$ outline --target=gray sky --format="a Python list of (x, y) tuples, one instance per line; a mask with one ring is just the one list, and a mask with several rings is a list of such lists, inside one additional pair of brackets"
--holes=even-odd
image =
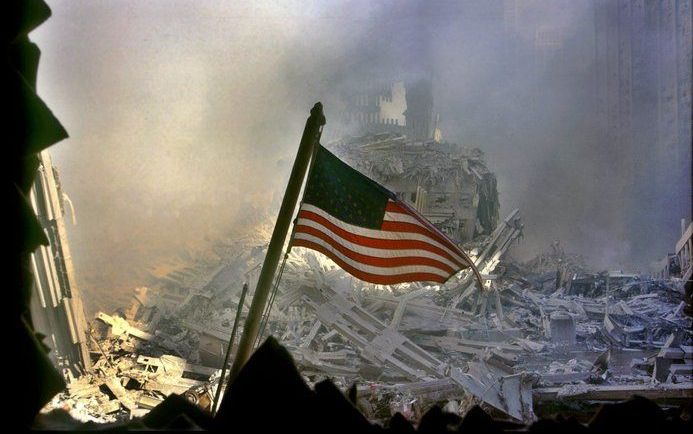
[[(325, 105), (329, 131), (340, 90), (373, 80), (428, 76), (434, 80), (435, 101), (445, 140), (481, 147), (499, 180), (503, 213), (520, 206), (525, 219), (526, 239), (517, 251), (526, 258), (559, 237), (568, 249), (591, 256), (605, 268), (636, 268), (663, 256), (677, 237), (679, 214), (660, 209), (635, 226), (660, 233), (647, 252), (634, 251), (623, 216), (649, 214), (631, 206), (643, 192), (623, 189), (630, 168), (603, 158), (603, 138), (594, 136), (594, 107), (589, 107), (591, 83), (582, 81), (594, 66), (591, 14), (582, 2), (559, 0), (538, 8), (515, 30), (503, 25), (503, 1), (433, 2), (225, 1), (48, 0), (54, 15), (30, 35), (42, 50), (37, 90), (70, 133), (70, 138), (51, 148), (61, 179), (77, 210), (78, 225), (69, 229), (80, 284), (100, 301), (90, 304), (107, 306), (142, 280), (146, 269), (185, 248), (198, 248), (221, 234), (242, 233), (275, 213), (309, 108), (320, 99)], [(508, 50), (508, 38), (531, 43), (536, 27), (560, 28), (572, 58), (539, 65), (537, 58)], [(668, 197), (691, 201), (674, 190)]]

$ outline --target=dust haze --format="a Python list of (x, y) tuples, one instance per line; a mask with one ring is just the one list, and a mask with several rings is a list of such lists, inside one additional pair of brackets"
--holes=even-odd
[[(616, 145), (604, 130), (595, 106), (594, 22), (590, 2), (534, 1), (524, 16), (509, 21), (502, 1), (426, 2), (324, 2), (120, 1), (48, 0), (54, 15), (30, 36), (42, 50), (37, 90), (71, 135), (50, 150), (61, 175), (61, 182), (76, 208), (77, 225), (68, 227), (78, 280), (87, 295), (87, 309), (114, 309), (145, 279), (151, 267), (186, 250), (200, 249), (218, 237), (240, 235), (275, 216), (309, 108), (317, 101), (323, 101), (327, 118), (323, 143), (336, 137), (341, 92), (379, 80), (431, 79), (444, 140), (480, 147), (499, 181), (502, 215), (519, 206), (525, 223), (525, 238), (515, 250), (516, 257), (529, 258), (558, 238), (568, 250), (588, 256), (595, 267), (646, 271), (647, 264), (664, 256), (678, 239), (680, 218), (690, 219), (690, 175), (665, 159), (650, 163), (647, 145)], [(539, 56), (530, 53), (537, 27), (559, 28), (567, 54)]]

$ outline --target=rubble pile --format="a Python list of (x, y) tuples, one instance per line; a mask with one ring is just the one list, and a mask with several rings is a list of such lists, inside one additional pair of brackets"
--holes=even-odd
[(45, 414), (55, 409), (64, 409), (75, 419), (85, 422), (108, 423), (142, 416), (172, 394), (180, 394), (203, 409), (210, 410), (219, 380), (220, 368), (238, 303), (240, 290), (235, 284), (255, 277), (266, 250), (265, 240), (272, 226), (260, 226), (254, 233), (234, 239), (218, 240), (208, 250), (201, 252), (183, 252), (179, 257), (151, 269), (147, 285), (134, 290), (131, 305), (111, 315), (99, 312), (88, 330), (90, 355), (94, 362), (91, 368), (75, 379), (68, 370), (63, 370), (68, 382), (68, 388), (57, 396), (41, 411)]
[[(580, 405), (597, 401), (622, 401), (636, 394), (673, 405), (693, 398), (692, 319), (686, 314), (685, 279), (659, 279), (616, 271), (590, 271), (582, 257), (568, 253), (557, 240), (530, 262), (520, 263), (507, 259), (506, 253), (523, 235), (523, 225), (517, 208), (499, 221), (495, 176), (486, 168), (481, 151), (435, 141), (414, 141), (394, 132), (344, 139), (331, 145), (334, 151), (360, 171), (380, 181), (465, 248), (484, 279), (482, 288), (469, 270), (460, 272), (443, 285), (422, 284), (374, 285), (357, 280), (322, 255), (300, 248), (291, 249), (281, 266), (261, 324), (256, 346), (272, 335), (290, 352), (308, 386), (317, 385), (328, 378), (344, 391), (353, 386), (353, 401), (370, 421), (388, 421), (398, 412), (413, 423), (438, 403), (449, 412), (464, 415), (477, 404), (495, 416), (527, 424), (555, 410), (560, 403)], [(89, 330), (92, 367), (75, 379), (68, 371), (69, 387), (45, 409), (64, 408), (79, 420), (107, 422), (143, 415), (171, 394), (181, 394), (207, 412), (213, 410), (213, 398), (220, 381), (220, 370), (238, 311), (242, 328), (257, 280), (272, 225), (266, 224), (251, 235), (218, 241), (204, 252), (189, 252), (152, 269), (145, 287), (135, 289), (131, 306), (111, 316), (100, 312)], [(246, 281), (252, 292), (241, 302), (241, 288)]]
[[(172, 351), (177, 354), (190, 356), (190, 352), (181, 354), (191, 344), (182, 338), (172, 340), (165, 332), (159, 332), (155, 335), (132, 326), (123, 318), (100, 313), (96, 316), (100, 323), (95, 325), (89, 330), (91, 357), (96, 359), (91, 368), (76, 378), (72, 377), (69, 370), (65, 370), (68, 378), (67, 389), (55, 396), (41, 412), (45, 414), (55, 409), (62, 409), (81, 422), (109, 423), (120, 422), (145, 415), (172, 394), (179, 394), (203, 408), (211, 409), (211, 400), (218, 383), (220, 370), (190, 363), (185, 358), (167, 353)], [(190, 335), (189, 340), (195, 342), (194, 332), (189, 333), (185, 329), (180, 335)], [(158, 323), (164, 329), (173, 326), (165, 320)]]
[[(542, 255), (524, 264), (503, 262), (503, 256), (523, 232), (518, 210), (514, 210), (491, 234), (467, 248), (487, 283), (481, 289), (468, 271), (460, 273), (444, 285), (406, 284), (387, 286), (367, 284), (350, 276), (322, 255), (296, 248), (288, 254), (259, 342), (272, 334), (290, 351), (305, 381), (312, 386), (329, 377), (343, 391), (356, 384), (356, 405), (370, 421), (387, 421), (397, 412), (415, 422), (435, 404), (444, 405), (447, 411), (463, 415), (476, 404), (497, 416), (529, 424), (547, 403), (568, 402), (618, 401), (637, 395), (673, 403), (689, 400), (693, 394), (691, 320), (684, 312), (682, 281), (674, 279), (659, 280), (618, 272), (589, 273), (581, 258), (564, 253), (558, 242)], [(105, 422), (141, 415), (172, 393), (182, 394), (203, 408), (210, 411), (224, 351), (230, 336), (242, 281), (254, 287), (264, 245), (237, 247), (224, 256), (219, 254), (213, 267), (202, 265), (176, 274), (181, 280), (174, 286), (168, 276), (157, 287), (137, 289), (132, 306), (120, 316), (98, 315), (98, 323), (108, 331), (92, 339), (92, 357), (97, 359), (92, 370), (74, 381), (49, 407), (68, 408), (77, 419)], [(185, 284), (187, 278), (196, 282), (177, 303), (170, 302)]]
[[(274, 308), (280, 312), (293, 304), (304, 304), (315, 313), (285, 322), (278, 314), (275, 322), (276, 335), (282, 336), (310, 383), (327, 377), (339, 379), (338, 384), (358, 383), (361, 408), (371, 418), (384, 421), (397, 411), (415, 420), (435, 403), (444, 404), (462, 414), (476, 403), (523, 422), (534, 420), (534, 405), (557, 398), (579, 400), (619, 399), (637, 394), (649, 396), (688, 399), (693, 395), (690, 318), (683, 315), (681, 282), (653, 280), (616, 273), (574, 274), (563, 286), (549, 290), (541, 270), (519, 266), (497, 267), (498, 252), (493, 249), (474, 258), (484, 275), (491, 278), (489, 286), (480, 290), (464, 273), (443, 287), (414, 284), (385, 287), (362, 285), (314, 253), (292, 254), (283, 278), (285, 291)], [(587, 292), (579, 289), (580, 285), (592, 288)], [(507, 232), (512, 224), (502, 226)]]

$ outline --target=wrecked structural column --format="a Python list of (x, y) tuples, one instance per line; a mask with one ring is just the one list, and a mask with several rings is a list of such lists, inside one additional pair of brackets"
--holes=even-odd
[(30, 194), (31, 205), (49, 241), (49, 245), (42, 246), (30, 255), (34, 281), (31, 316), (37, 331), (49, 337), (47, 341), (52, 350), (51, 356), (56, 366), (61, 358), (64, 364), (58, 368), (69, 368), (73, 375), (80, 375), (83, 370), (92, 367), (86, 335), (87, 322), (85, 318), (81, 293), (76, 281), (64, 218), (64, 194), (60, 186), (57, 172), (47, 151), (42, 151), (39, 155), (40, 166)]
[(314, 106), (307, 121), (276, 222), (263, 264), (236, 355), (230, 373), (229, 384), (230, 386), (250, 356), (259, 329), (260, 322), (287, 236), (295, 208), (304, 179), (315, 148), (318, 145), (325, 119), (322, 108), (322, 104), (318, 102)]

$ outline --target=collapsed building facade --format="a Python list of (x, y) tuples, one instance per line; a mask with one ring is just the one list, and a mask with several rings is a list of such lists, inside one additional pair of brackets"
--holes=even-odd
[(490, 234), (496, 227), (499, 214), (498, 195), (495, 176), (488, 169), (483, 159), (483, 153), (477, 148), (466, 148), (456, 144), (432, 140), (410, 140), (406, 135), (395, 133), (381, 133), (361, 137), (349, 138), (335, 142), (331, 146), (340, 157), (361, 172), (389, 188), (401, 199), (408, 202), (437, 227), (457, 243), (472, 241), (476, 235)]

